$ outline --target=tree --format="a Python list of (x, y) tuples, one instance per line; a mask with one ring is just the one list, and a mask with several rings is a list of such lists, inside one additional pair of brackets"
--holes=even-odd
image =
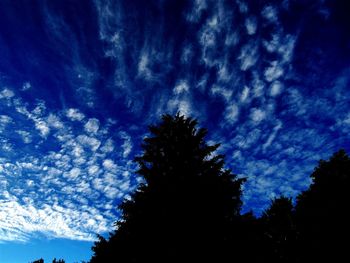
[(264, 232), (264, 236), (262, 245), (264, 246), (264, 262), (295, 262), (296, 229), (294, 215), (294, 208), (292, 203), (292, 199), (283, 196), (273, 200), (269, 208), (264, 211), (262, 215), (261, 219), (263, 226)]
[[(64, 263), (66, 262), (62, 259), (56, 260), (56, 258), (54, 258), (52, 262), (53, 263)], [(41, 257), (41, 259), (31, 262), (33, 263), (44, 263), (44, 261)]]
[[(142, 177), (144, 181), (133, 194), (130, 200), (125, 200), (120, 207), (123, 216), (116, 224), (116, 231), (110, 234), (108, 241), (101, 236), (93, 248), (94, 254), (90, 262), (148, 262), (179, 262), (188, 261), (197, 262), (210, 260), (214, 262), (223, 262), (228, 256), (232, 257), (233, 244), (240, 244), (233, 239), (232, 231), (228, 231), (234, 223), (239, 221), (239, 217), (241, 205), (241, 185), (245, 179), (238, 179), (230, 170), (224, 169), (224, 156), (215, 153), (219, 145), (209, 145), (205, 142), (206, 130), (196, 128), (197, 122), (193, 119), (178, 115), (174, 116), (164, 115), (161, 122), (158, 126), (149, 126), (151, 136), (145, 138), (142, 145), (143, 155), (134, 159), (139, 165), (138, 175)], [(236, 254), (240, 249), (236, 248)]]
[(66, 262), (62, 259), (56, 260), (56, 258), (54, 258), (52, 262), (53, 263), (64, 263)]
[(350, 229), (349, 225), (350, 219), (349, 213), (350, 203), (349, 190), (350, 192), (350, 160), (344, 150), (340, 150), (331, 157), (329, 161), (321, 160), (318, 166), (311, 175), (312, 183), (309, 189), (301, 193), (297, 198), (296, 213), (297, 225), (299, 233), (298, 243), (300, 244), (300, 262), (348, 262), (350, 259), (348, 251)]

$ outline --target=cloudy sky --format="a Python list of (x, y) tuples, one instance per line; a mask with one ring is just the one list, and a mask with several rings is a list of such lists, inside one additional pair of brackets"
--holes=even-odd
[(113, 222), (118, 218), (117, 204), (135, 189), (139, 180), (134, 173), (136, 167), (132, 160), (140, 151), (139, 145), (147, 131), (147, 125), (158, 122), (161, 114), (179, 112), (198, 119), (201, 126), (209, 129), (208, 142), (222, 142), (220, 152), (225, 154), (227, 167), (237, 174), (249, 178), (244, 187), (244, 211), (253, 209), (258, 215), (271, 199), (282, 194), (293, 197), (309, 185), (309, 176), (319, 159), (328, 157), (341, 147), (349, 151), (350, 113), (350, 7), (346, 0), (291, 0), (277, 1), (211, 0), (88, 1), (0, 0), (0, 262), (26, 262), (41, 257), (65, 257), (68, 262), (89, 259), (91, 243), (97, 233), (103, 234), (112, 229)]

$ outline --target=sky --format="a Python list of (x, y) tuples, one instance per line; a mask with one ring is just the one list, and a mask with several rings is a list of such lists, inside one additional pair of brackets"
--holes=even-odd
[(64, 257), (68, 263), (90, 259), (90, 248), (97, 234), (105, 234), (113, 229), (113, 224), (120, 216), (116, 206), (133, 191), (141, 180), (133, 172), (138, 168), (133, 162), (134, 156), (140, 154), (140, 144), (147, 133), (147, 125), (158, 123), (163, 113), (173, 114), (177, 112), (198, 119), (200, 127), (208, 128), (208, 143), (222, 143), (218, 153), (225, 154), (226, 166), (239, 176), (248, 178), (243, 187), (243, 211), (253, 210), (258, 216), (272, 199), (281, 195), (294, 197), (310, 184), (309, 176), (320, 159), (327, 159), (340, 148), (350, 151), (350, 2), (343, 0), (286, 0), (282, 1), (206, 0), (152, 0), (146, 1), (68, 0), (0, 0), (0, 263), (28, 262), (43, 257), (46, 261)]

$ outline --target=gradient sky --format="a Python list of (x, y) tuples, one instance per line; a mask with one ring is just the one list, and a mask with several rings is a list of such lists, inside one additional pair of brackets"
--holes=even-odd
[(271, 199), (282, 194), (293, 197), (310, 184), (309, 176), (319, 159), (325, 159), (341, 147), (349, 152), (350, 112), (350, 2), (343, 0), (286, 0), (282, 1), (206, 0), (181, 1), (175, 0), (122, 1), (0, 0), (0, 263), (26, 262), (42, 257), (50, 261), (53, 257), (64, 258), (69, 262), (89, 259), (91, 245), (96, 233), (105, 234), (118, 218), (117, 204), (135, 189), (139, 180), (134, 173), (136, 167), (132, 160), (140, 151), (139, 145), (147, 132), (147, 125), (158, 122), (161, 114), (178, 112), (197, 118), (201, 126), (209, 129), (208, 141), (222, 143), (219, 153), (225, 153), (227, 167), (238, 175), (249, 178), (244, 187), (244, 212), (252, 209), (259, 215)]

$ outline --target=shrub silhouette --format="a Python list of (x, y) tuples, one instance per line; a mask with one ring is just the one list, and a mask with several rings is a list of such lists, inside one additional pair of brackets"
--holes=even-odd
[(92, 249), (94, 254), (90, 262), (178, 262), (189, 261), (196, 262), (207, 260), (214, 262), (221, 262), (232, 255), (233, 244), (238, 244), (231, 232), (240, 228), (232, 228), (235, 222), (240, 222), (241, 194), (241, 185), (244, 179), (239, 179), (228, 170), (224, 169), (224, 156), (213, 153), (220, 145), (209, 145), (205, 142), (206, 130), (196, 128), (197, 122), (193, 119), (178, 115), (174, 116), (164, 115), (161, 122), (158, 126), (149, 126), (151, 136), (145, 138), (142, 146), (144, 154), (135, 159), (140, 168), (137, 172), (144, 180), (130, 200), (125, 200), (120, 207), (123, 216), (116, 224), (117, 229), (107, 240), (101, 236)]

